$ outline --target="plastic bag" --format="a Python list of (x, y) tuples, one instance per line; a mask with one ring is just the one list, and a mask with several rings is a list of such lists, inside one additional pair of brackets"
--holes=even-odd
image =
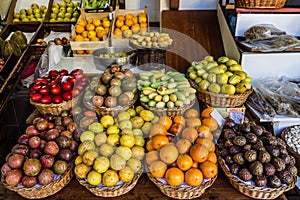
[(285, 34), (285, 31), (283, 31), (274, 26), (275, 25), (269, 24), (260, 24), (252, 26), (244, 32), (244, 37), (248, 40), (250, 41), (255, 40), (259, 40), (268, 39), (274, 36), (275, 35), (281, 35)]

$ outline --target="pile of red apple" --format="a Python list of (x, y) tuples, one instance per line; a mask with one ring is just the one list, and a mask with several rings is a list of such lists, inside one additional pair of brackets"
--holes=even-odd
[(84, 74), (82, 69), (73, 69), (70, 73), (65, 69), (59, 70), (61, 71), (55, 70), (50, 70), (48, 74), (41, 78), (37, 78), (34, 83), (30, 89), (30, 98), (33, 102), (45, 104), (59, 104), (65, 101), (71, 100), (80, 94), (84, 87), (89, 82), (89, 78)]

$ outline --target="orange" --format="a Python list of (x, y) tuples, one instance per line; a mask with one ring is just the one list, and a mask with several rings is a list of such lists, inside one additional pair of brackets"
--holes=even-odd
[(192, 167), (193, 163), (193, 159), (187, 154), (181, 154), (183, 155), (179, 155), (177, 159), (176, 163), (178, 167), (179, 168), (183, 171), (189, 170)]
[(107, 21), (109, 21), (108, 17), (103, 17), (102, 20), (102, 22)]
[(95, 26), (92, 24), (87, 24), (86, 27), (85, 27), (87, 31), (91, 31), (95, 30)]
[(195, 142), (196, 144), (200, 144), (204, 146), (210, 151), (214, 150), (214, 146), (216, 145), (212, 142), (213, 141), (207, 138), (202, 137), (198, 138)]
[(139, 12), (138, 17), (146, 17), (146, 14), (144, 13), (140, 13)]
[(86, 52), (83, 50), (76, 50), (76, 54), (84, 54)]
[(97, 27), (101, 25), (101, 20), (99, 19), (94, 18), (92, 23), (93, 23), (94, 26)]
[(171, 117), (167, 116), (163, 116), (159, 118), (158, 123), (162, 124), (167, 130), (171, 127), (172, 123), (172, 121)]
[(117, 18), (117, 20), (120, 20), (125, 21), (125, 16), (123, 15), (118, 15)]
[(84, 27), (87, 25), (87, 21), (83, 19), (78, 19), (77, 21), (77, 25), (80, 25)]
[(100, 41), (100, 40), (97, 36), (93, 36), (95, 37), (90, 38), (90, 41)]
[(92, 54), (93, 52), (93, 50), (85, 50), (85, 53), (88, 54)]
[(190, 148), (190, 152), (189, 152), (193, 160), (197, 162), (203, 162), (207, 159), (209, 151), (208, 150), (204, 145), (200, 144), (196, 144), (194, 145)]
[(152, 140), (148, 140), (148, 142), (146, 144), (146, 149), (147, 151), (151, 151), (154, 150), (153, 145), (153, 141)]
[(200, 163), (199, 168), (203, 174), (203, 177), (208, 179), (212, 178), (218, 174), (218, 168), (216, 164), (210, 161), (206, 161), (202, 163)]
[(198, 137), (198, 133), (196, 129), (191, 127), (187, 127), (182, 131), (181, 135), (182, 133), (182, 138), (186, 139), (190, 141), (192, 144)]
[(124, 21), (122, 20), (116, 20), (115, 26), (118, 28), (122, 27), (124, 25)]
[(152, 139), (153, 148), (156, 150), (160, 149), (164, 146), (168, 144), (169, 144), (169, 140), (168, 140), (167, 136), (163, 135), (155, 135)]
[(147, 17), (145, 16), (139, 16), (138, 20), (140, 24), (142, 23), (146, 23), (147, 21)]
[(208, 133), (205, 137), (213, 141), (214, 137), (215, 136), (211, 133)]
[(149, 165), (153, 162), (157, 160), (159, 160), (159, 158), (158, 151), (151, 151), (146, 154), (146, 158), (144, 159), (146, 159), (146, 163)]
[(125, 15), (126, 21), (127, 19), (131, 19), (135, 16), (134, 15), (130, 13)]
[(167, 134), (167, 130), (162, 124), (158, 123), (157, 123), (153, 125), (152, 124), (150, 131), (150, 137), (157, 135), (165, 135)]
[(216, 120), (214, 118), (210, 117), (211, 118), (203, 118), (202, 120), (202, 124), (208, 126), (210, 129), (210, 131), (214, 131), (218, 129), (218, 124)]
[(100, 26), (97, 26), (95, 29), (96, 32), (98, 32), (102, 30), (105, 30), (104, 27)]
[(198, 162), (194, 161), (192, 165), (192, 168), (198, 168), (198, 164), (200, 164)]
[(203, 175), (201, 171), (199, 169), (195, 168), (193, 168), (189, 169), (186, 173), (185, 171), (185, 182), (189, 185), (193, 187), (199, 186), (202, 183), (203, 179)]
[(122, 35), (122, 31), (118, 28), (117, 27), (114, 31), (114, 34), (117, 35)]
[(104, 29), (106, 33), (107, 34), (108, 34), (110, 29), (108, 28), (110, 27), (105, 27), (105, 29)]
[(92, 24), (93, 20), (93, 18), (89, 18), (91, 19), (88, 19), (87, 24)]
[(82, 33), (80, 34), (85, 38), (89, 37), (88, 36), (88, 31), (86, 30)]
[(125, 21), (125, 25), (128, 25), (126, 26), (131, 27), (134, 23), (132, 19), (126, 19)]
[(197, 130), (200, 136), (207, 137), (207, 135), (209, 135), (211, 133), (209, 127), (205, 125), (200, 125), (202, 126), (199, 126)]
[(80, 25), (76, 25), (75, 28), (75, 32), (79, 34), (83, 33), (85, 31), (85, 27)]
[(215, 153), (213, 152), (209, 152), (207, 159), (207, 161), (210, 161), (216, 164), (217, 162), (217, 157)]
[(159, 160), (155, 160), (157, 161), (153, 161), (150, 165), (150, 172), (152, 176), (156, 178), (160, 178), (164, 177), (165, 173), (167, 169), (167, 165), (163, 162)]
[(198, 128), (201, 124), (201, 122), (200, 118), (194, 117), (192, 118), (190, 118), (186, 120), (186, 125), (190, 127)]
[(135, 15), (132, 19), (134, 24), (138, 24), (138, 17), (136, 16)]
[(180, 154), (184, 154), (189, 152), (189, 150), (192, 145), (192, 144), (189, 140), (185, 139), (181, 139), (176, 142), (176, 146)]
[(145, 22), (141, 23), (140, 22), (140, 27), (143, 28), (147, 28), (148, 24)]
[(169, 130), (170, 133), (177, 135), (184, 129), (184, 125), (177, 123), (173, 123), (175, 124), (172, 124), (171, 128)]
[(185, 118), (188, 118), (186, 119), (191, 118), (196, 118), (194, 117), (199, 118), (199, 114), (198, 110), (194, 109), (191, 109), (187, 110), (184, 114)]
[(129, 27), (127, 25), (123, 25), (121, 28), (121, 31), (124, 32), (125, 30), (129, 30)]
[(110, 21), (108, 20), (104, 20), (103, 22), (102, 20), (102, 25), (104, 28), (109, 27), (110, 27)]
[(183, 116), (179, 115), (178, 115), (174, 117), (173, 120), (174, 123), (178, 123), (184, 125), (185, 127), (186, 122), (185, 118)]
[(90, 39), (88, 38), (84, 38), (84, 41), (90, 41)]
[(184, 174), (179, 168), (175, 167), (172, 167), (168, 169), (165, 174), (165, 178), (168, 184), (172, 186), (177, 186), (181, 185), (184, 181)]
[(208, 107), (204, 109), (201, 113), (201, 118), (208, 118), (212, 116), (210, 115), (214, 108), (212, 107)]
[(132, 32), (134, 33), (138, 33), (140, 30), (140, 25), (138, 24), (133, 24), (131, 27)]
[(76, 35), (75, 40), (77, 42), (79, 42), (84, 41), (84, 37), (81, 35)]
[(105, 30), (101, 30), (97, 32), (97, 37), (100, 39), (102, 39), (105, 34), (106, 36), (106, 31)]

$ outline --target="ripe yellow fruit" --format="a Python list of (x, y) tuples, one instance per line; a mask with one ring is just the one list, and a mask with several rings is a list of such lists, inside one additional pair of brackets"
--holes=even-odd
[(109, 187), (113, 186), (117, 184), (119, 180), (119, 177), (116, 171), (112, 170), (107, 170), (103, 175), (103, 184), (108, 187)]

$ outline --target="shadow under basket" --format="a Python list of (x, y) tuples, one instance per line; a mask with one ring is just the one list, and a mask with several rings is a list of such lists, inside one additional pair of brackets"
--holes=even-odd
[(167, 50), (163, 49), (146, 48), (142, 49), (137, 49), (137, 65), (139, 69), (147, 71), (150, 70), (159, 70), (164, 68), (166, 61), (166, 51)]

